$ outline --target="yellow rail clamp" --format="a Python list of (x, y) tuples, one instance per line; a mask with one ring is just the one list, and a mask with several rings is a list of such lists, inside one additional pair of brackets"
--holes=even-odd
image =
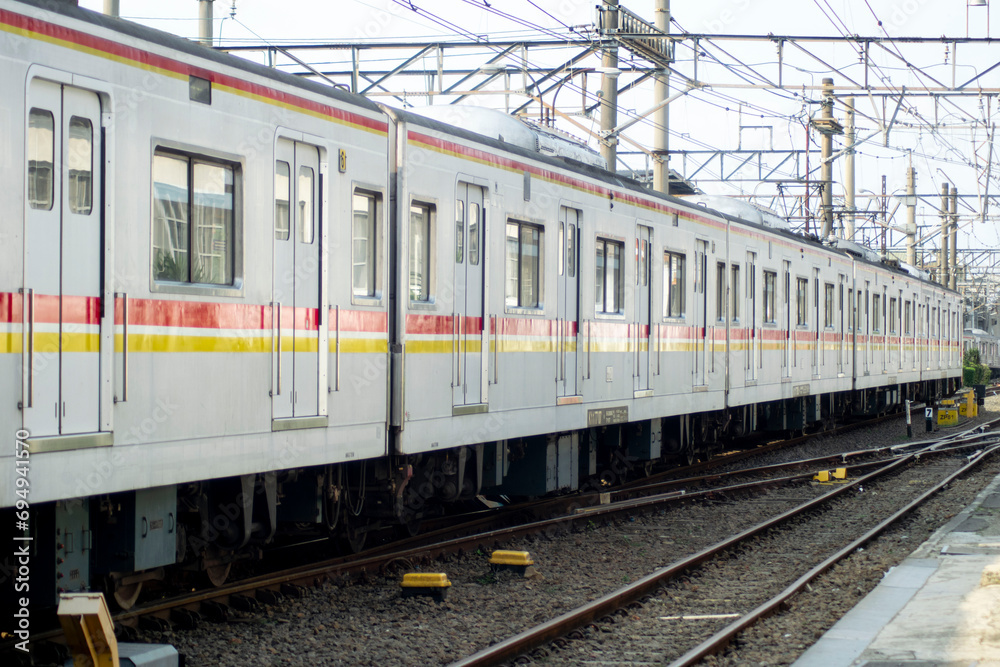
[(445, 573), (406, 573), (403, 578), (401, 586), (404, 597), (422, 595), (436, 597), (439, 601), (444, 599), (447, 589), (452, 585)]
[(829, 483), (830, 479), (830, 474), (828, 470), (819, 471), (814, 477), (813, 480), (823, 483)]
[(838, 468), (833, 471), (833, 478), (841, 480), (845, 480), (847, 476), (846, 468)]
[(512, 570), (524, 575), (528, 567), (534, 564), (529, 552), (523, 551), (498, 550), (493, 552), (489, 561), (492, 570), (495, 572), (502, 570)]

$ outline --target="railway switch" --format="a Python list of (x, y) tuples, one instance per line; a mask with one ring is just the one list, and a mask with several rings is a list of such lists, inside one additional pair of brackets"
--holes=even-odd
[(818, 471), (813, 480), (823, 484), (833, 484), (846, 482), (847, 474), (846, 468), (838, 468), (834, 470), (828, 470)]

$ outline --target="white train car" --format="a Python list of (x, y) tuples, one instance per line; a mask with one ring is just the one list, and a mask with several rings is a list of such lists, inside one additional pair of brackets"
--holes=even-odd
[[(220, 579), (235, 551), (275, 534), (278, 483), (294, 508), (296, 479), (278, 480), (275, 471), (384, 457), (387, 451), (388, 266), (385, 260), (388, 121), (375, 105), (330, 88), (312, 85), (169, 36), (68, 5), (0, 2), (2, 157), (0, 296), (3, 302), (0, 422), (11, 435), (18, 431), (30, 452), (30, 504), (37, 508), (38, 552), (66, 591), (92, 587), (99, 576), (144, 571), (154, 578), (195, 540), (207, 546), (193, 550), (202, 567)], [(140, 534), (124, 560), (97, 553), (131, 538), (123, 534), (101, 547), (112, 528), (89, 519), (115, 513), (87, 507), (126, 508), (113, 521), (135, 521)], [(13, 476), (5, 475), (0, 490), (3, 507), (18, 501)], [(303, 521), (322, 515), (314, 498), (297, 509)], [(126, 605), (142, 578), (135, 577), (120, 590)], [(0, 460), (13, 470), (13, 448), (4, 448)], [(240, 510), (227, 519), (222, 508), (235, 501)], [(318, 474), (299, 485), (312, 493)]]
[(538, 495), (612, 482), (676, 457), (698, 457), (756, 429), (797, 431), (849, 413), (879, 413), (908, 398), (934, 397), (952, 390), (960, 373), (957, 295), (857, 252), (658, 194), (592, 165), (518, 123), (492, 137), (379, 106), (336, 89), (293, 78), (152, 30), (61, 4), (0, 0), (0, 178), (0, 425), (21, 444), (0, 452), (0, 464), (25, 473), (0, 477), (0, 519), (26, 509), (36, 571), (32, 602), (50, 604), (56, 592), (108, 586), (121, 606), (133, 605), (146, 581), (168, 578), (171, 566), (203, 571), (218, 584), (238, 558), (252, 557), (287, 526), (340, 535), (358, 549), (371, 529), (390, 524), (414, 525), (447, 503), (483, 494)]

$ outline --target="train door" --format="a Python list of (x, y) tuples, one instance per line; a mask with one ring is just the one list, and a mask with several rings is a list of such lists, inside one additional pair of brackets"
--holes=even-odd
[(24, 223), (24, 315), (27, 334), (23, 339), (24, 428), (34, 436), (92, 433), (100, 431), (101, 285), (102, 252), (101, 105), (98, 95), (78, 88), (37, 80), (30, 83), (27, 137), (27, 187)]
[(578, 396), (578, 383), (580, 375), (578, 367), (579, 313), (578, 305), (579, 291), (578, 261), (579, 257), (578, 250), (580, 211), (566, 207), (561, 207), (559, 225), (559, 254), (557, 294), (558, 319), (560, 328), (559, 347), (557, 397)]
[(812, 342), (812, 375), (815, 378), (820, 376), (820, 354), (821, 344), (820, 340), (822, 328), (821, 311), (820, 288), (819, 269), (813, 268), (814, 300), (814, 310), (813, 325), (815, 329)]
[(782, 377), (791, 377), (792, 357), (792, 350), (793, 342), (791, 339), (792, 330), (791, 319), (791, 291), (790, 262), (786, 260), (782, 262), (783, 266), (783, 314), (784, 328), (782, 362)]
[(706, 382), (706, 372), (705, 368), (706, 358), (707, 306), (707, 292), (705, 283), (707, 275), (707, 257), (708, 241), (696, 240), (695, 245), (693, 313), (694, 317), (694, 339), (693, 343), (694, 359), (694, 378), (693, 382), (694, 386), (704, 386)]
[(477, 186), (459, 182), (456, 197), (455, 303), (454, 348), (457, 352), (455, 366), (455, 381), (453, 385), (453, 406), (483, 404), (486, 393), (483, 385), (487, 375), (483, 366), (488, 357), (483, 353), (484, 309), (484, 254), (485, 198), (483, 189)]
[(838, 310), (838, 332), (837, 355), (837, 368), (839, 377), (844, 377), (845, 339), (845, 286), (846, 278), (842, 273), (839, 277)]
[(634, 362), (634, 391), (645, 391), (650, 389), (649, 378), (649, 358), (651, 327), (651, 302), (650, 269), (652, 242), (652, 227), (637, 224), (635, 244), (636, 264), (635, 307), (636, 324)]
[[(871, 328), (870, 305), (869, 306), (870, 297), (869, 282), (866, 281), (863, 296), (863, 310), (861, 302), (859, 305), (859, 313), (863, 312), (864, 320), (858, 328), (863, 332), (863, 356), (864, 360), (863, 365), (863, 371), (865, 375), (870, 374), (871, 348)], [(857, 295), (859, 302), (862, 300), (862, 292), (858, 290)]]
[(877, 315), (880, 323), (881, 343), (881, 369), (884, 374), (890, 365), (891, 361), (889, 358), (890, 353), (889, 342), (889, 337), (890, 325), (886, 315), (886, 310), (888, 302), (888, 295), (887, 288), (883, 286), (880, 307), (881, 312)]
[(904, 327), (903, 320), (904, 299), (902, 290), (898, 290), (896, 316), (894, 324), (896, 328), (897, 363), (894, 367), (900, 373), (905, 367)]
[(756, 293), (756, 253), (748, 252), (746, 262), (747, 279), (746, 286), (746, 314), (748, 347), (746, 357), (746, 382), (753, 382), (757, 381), (757, 369), (759, 364), (760, 342), (757, 326)]
[(319, 412), (319, 333), (321, 262), (320, 255), (320, 193), (319, 150), (314, 146), (279, 138), (276, 149), (275, 180), (274, 271), (272, 314), (274, 331), (274, 373), (272, 409), (273, 418), (316, 416)]

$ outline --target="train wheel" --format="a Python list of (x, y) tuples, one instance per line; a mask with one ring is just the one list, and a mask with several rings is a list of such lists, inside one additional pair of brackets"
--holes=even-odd
[(140, 581), (128, 584), (124, 584), (117, 580), (113, 580), (109, 583), (112, 589), (114, 599), (119, 608), (126, 611), (132, 608), (138, 599), (143, 587), (143, 582)]
[(232, 564), (232, 562), (224, 559), (230, 555), (229, 552), (219, 549), (213, 549), (207, 553), (205, 572), (207, 578), (213, 587), (220, 587), (225, 584), (229, 576)]
[(205, 573), (210, 583), (215, 587), (221, 587), (227, 581), (231, 568), (232, 562), (214, 566), (206, 568)]
[(416, 518), (402, 524), (403, 530), (406, 535), (410, 537), (414, 537), (419, 534), (422, 524), (422, 519)]
[(359, 517), (350, 517), (345, 521), (344, 530), (344, 538), (347, 548), (353, 553), (359, 553), (364, 549), (368, 534), (369, 522)]

